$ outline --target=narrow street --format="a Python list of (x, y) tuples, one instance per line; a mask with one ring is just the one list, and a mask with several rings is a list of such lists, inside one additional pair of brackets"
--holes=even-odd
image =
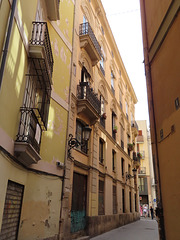
[(95, 240), (120, 240), (118, 239), (127, 240), (159, 240), (158, 227), (157, 222), (156, 220), (152, 220), (149, 218), (145, 219), (143, 218), (138, 221), (131, 223), (108, 232), (100, 235), (90, 239)]

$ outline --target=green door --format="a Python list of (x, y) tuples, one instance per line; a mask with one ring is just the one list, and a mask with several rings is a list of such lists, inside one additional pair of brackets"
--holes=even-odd
[(72, 199), (71, 218), (71, 231), (72, 233), (77, 232), (81, 230), (84, 230), (86, 226), (86, 197), (87, 193), (86, 189), (87, 183), (87, 177), (83, 175), (76, 173), (74, 173), (73, 180), (73, 186)]

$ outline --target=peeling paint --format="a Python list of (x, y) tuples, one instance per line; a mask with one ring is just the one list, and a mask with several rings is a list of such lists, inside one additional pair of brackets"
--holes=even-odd
[(69, 21), (66, 17), (65, 21), (68, 27), (69, 27)]
[(49, 228), (50, 228), (50, 225), (47, 218), (45, 221), (45, 226)]
[(48, 206), (50, 206), (51, 200), (48, 200)]
[(48, 198), (52, 196), (52, 192), (50, 191), (49, 190), (46, 194)]
[(59, 52), (58, 43), (57, 39), (55, 39), (54, 46), (54, 51), (56, 56), (58, 57), (59, 56)]
[(69, 89), (67, 86), (64, 90), (64, 93), (66, 97), (65, 101), (68, 103)]
[(64, 29), (64, 34), (69, 40), (69, 32), (67, 28), (65, 31)]
[(63, 47), (61, 47), (60, 55), (63, 62), (66, 64), (67, 56), (66, 55)]

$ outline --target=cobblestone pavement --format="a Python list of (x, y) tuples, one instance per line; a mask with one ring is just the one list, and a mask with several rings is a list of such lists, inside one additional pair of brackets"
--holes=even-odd
[(94, 240), (139, 240), (159, 240), (158, 227), (157, 221), (156, 220), (152, 220), (149, 218), (141, 218), (140, 220), (123, 226), (108, 232), (100, 235), (90, 239)]

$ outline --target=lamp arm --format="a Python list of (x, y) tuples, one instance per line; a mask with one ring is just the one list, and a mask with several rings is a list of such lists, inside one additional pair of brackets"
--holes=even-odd
[(68, 146), (69, 148), (68, 149), (68, 153), (70, 153), (70, 150), (75, 147), (77, 147), (81, 144), (80, 143), (76, 138), (74, 138), (72, 134), (69, 134)]

